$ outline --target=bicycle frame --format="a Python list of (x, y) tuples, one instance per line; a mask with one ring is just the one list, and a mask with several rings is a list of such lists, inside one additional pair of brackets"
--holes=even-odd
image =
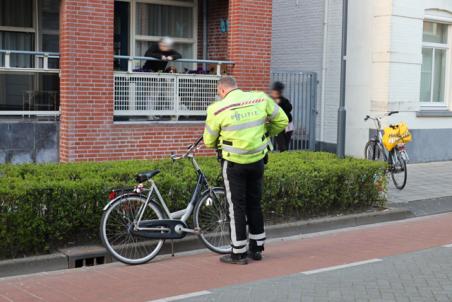
[[(145, 203), (140, 207), (138, 220), (134, 222), (137, 230), (142, 231), (161, 231), (167, 229), (161, 228), (140, 228), (139, 226), (142, 221), (143, 216), (146, 208), (151, 201), (154, 193), (157, 197), (159, 204), (163, 209), (167, 217), (172, 220), (179, 220), (185, 224), (190, 216), (191, 216), (196, 205), (199, 200), (199, 196), (204, 194), (212, 190), (208, 182), (206, 177), (200, 168), (193, 155), (193, 154), (186, 156), (191, 159), (192, 164), (196, 171), (197, 175), (197, 181), (191, 197), (186, 208), (175, 212), (170, 212), (170, 211), (155, 182), (151, 178), (149, 181), (151, 184), (147, 198)], [(187, 229), (182, 229), (182, 231), (195, 233), (195, 231)], [(202, 189), (206, 188), (206, 190)]]
[[(391, 163), (389, 164), (393, 164), (393, 161), (397, 161), (399, 160), (395, 154), (395, 150), (399, 150), (397, 146), (393, 149), (391, 151), (387, 151), (384, 147), (382, 141), (383, 143), (383, 131), (381, 121), (382, 117), (374, 117), (366, 116), (365, 121), (369, 119), (371, 119), (374, 123), (375, 124), (377, 133), (374, 139), (375, 142), (379, 145), (384, 157), (385, 161)], [(389, 116), (393, 114), (400, 113), (397, 111), (393, 111), (388, 113), (384, 116)], [(405, 150), (403, 156), (407, 157), (408, 159), (408, 156)]]

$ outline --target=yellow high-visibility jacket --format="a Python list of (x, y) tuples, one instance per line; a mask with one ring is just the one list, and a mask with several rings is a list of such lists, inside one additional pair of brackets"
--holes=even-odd
[(212, 148), (219, 147), (222, 151), (222, 155), (225, 160), (241, 164), (245, 164), (257, 162), (263, 158), (267, 152), (270, 141), (269, 136), (274, 136), (278, 134), (286, 128), (288, 124), (288, 118), (282, 109), (266, 94), (262, 92), (245, 92), (239, 89), (229, 92), (225, 98), (210, 105), (207, 110), (207, 116), (203, 139), (206, 146)]

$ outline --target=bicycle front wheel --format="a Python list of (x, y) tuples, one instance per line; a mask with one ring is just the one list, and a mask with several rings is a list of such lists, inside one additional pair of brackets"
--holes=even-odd
[(200, 230), (199, 238), (212, 251), (216, 253), (223, 254), (231, 253), (231, 251), (229, 217), (228, 206), (224, 189), (217, 188), (210, 193), (203, 196), (196, 206), (194, 214), (194, 226)]
[[(158, 254), (165, 240), (159, 240), (138, 236), (133, 230), (140, 211), (146, 202), (146, 198), (136, 195), (132, 196), (125, 196), (118, 200), (105, 211), (101, 219), (100, 234), (102, 242), (106, 248), (112, 255), (116, 259), (126, 264), (134, 265), (148, 262)], [(144, 211), (142, 220), (146, 220), (163, 219), (160, 209), (154, 204), (150, 202)]]
[(407, 165), (405, 160), (401, 154), (398, 150), (394, 150), (391, 155), (392, 159), (391, 165), (390, 169), (391, 177), (396, 188), (400, 190), (401, 190), (406, 186), (407, 180)]
[(365, 159), (376, 161), (380, 161), (384, 160), (384, 153), (383, 149), (381, 145), (375, 141), (370, 141), (366, 144), (365, 148), (365, 152), (364, 153)]

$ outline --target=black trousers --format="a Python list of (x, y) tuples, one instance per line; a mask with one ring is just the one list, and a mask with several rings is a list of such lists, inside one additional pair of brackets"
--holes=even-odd
[(287, 151), (288, 150), (291, 139), (293, 132), (294, 131), (286, 132), (284, 131), (282, 132), (276, 136), (277, 149), (281, 152)]
[[(249, 248), (252, 251), (263, 251), (265, 239), (264, 224), (263, 216), (261, 208), (261, 202), (263, 187), (264, 161), (262, 160), (251, 164), (239, 164), (226, 161), (223, 162), (223, 175), (226, 193), (226, 197), (229, 204), (230, 230), (232, 250), (233, 254), (242, 254), (247, 252), (247, 245), (249, 237)], [(247, 233), (247, 225), (249, 234)]]

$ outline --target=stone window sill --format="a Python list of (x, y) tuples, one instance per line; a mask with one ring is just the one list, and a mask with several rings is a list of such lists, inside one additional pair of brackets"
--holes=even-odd
[(419, 117), (452, 117), (452, 111), (444, 110), (422, 110), (417, 112), (416, 111), (416, 116)]

